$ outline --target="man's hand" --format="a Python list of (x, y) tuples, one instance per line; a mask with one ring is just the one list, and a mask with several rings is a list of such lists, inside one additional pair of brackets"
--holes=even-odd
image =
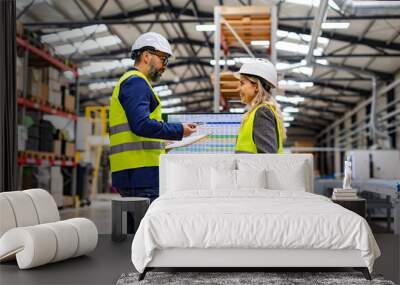
[(189, 136), (190, 135), (196, 131), (197, 131), (197, 124), (193, 123), (186, 123), (182, 124), (183, 126), (184, 131), (183, 132), (183, 137)]

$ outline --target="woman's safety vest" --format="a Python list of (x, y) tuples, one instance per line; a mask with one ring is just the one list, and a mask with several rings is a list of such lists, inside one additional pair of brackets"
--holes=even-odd
[(119, 80), (113, 91), (109, 111), (110, 161), (111, 171), (114, 172), (128, 169), (132, 169), (146, 167), (155, 167), (159, 166), (159, 155), (165, 153), (165, 148), (164, 141), (160, 139), (154, 139), (139, 136), (132, 132), (124, 109), (119, 100), (119, 96), (121, 84), (130, 77), (135, 76), (143, 78), (151, 89), (158, 103), (158, 105), (150, 115), (150, 118), (158, 121), (162, 121), (162, 116), (160, 99), (145, 76), (140, 72), (136, 70), (132, 70), (125, 73)]
[(253, 134), (254, 120), (256, 112), (260, 107), (265, 106), (269, 108), (273, 112), (277, 127), (278, 131), (278, 153), (283, 153), (283, 148), (281, 126), (281, 122), (278, 117), (276, 110), (274, 106), (267, 103), (261, 103), (255, 108), (254, 108), (246, 119), (241, 125), (239, 132), (238, 138), (236, 144), (236, 152), (257, 153), (257, 148), (255, 143), (253, 139)]

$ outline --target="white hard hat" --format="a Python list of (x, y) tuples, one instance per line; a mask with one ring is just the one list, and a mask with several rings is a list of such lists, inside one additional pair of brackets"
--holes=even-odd
[(170, 45), (167, 39), (161, 35), (157, 33), (153, 32), (149, 32), (141, 35), (136, 39), (132, 46), (132, 51), (139, 50), (144, 47), (152, 47), (159, 51), (169, 54), (170, 56), (174, 56)]
[(269, 61), (265, 59), (259, 58), (252, 58), (245, 62), (241, 67), (239, 71), (240, 74), (245, 74), (258, 76), (268, 82), (273, 88), (277, 88), (277, 72), (273, 64)]

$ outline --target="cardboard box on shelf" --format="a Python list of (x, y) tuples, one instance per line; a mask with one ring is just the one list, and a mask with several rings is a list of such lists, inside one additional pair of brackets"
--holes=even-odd
[(17, 57), (16, 64), (16, 85), (17, 91), (23, 92), (23, 91), (24, 79), (23, 81), (24, 74), (23, 70), (24, 66), (24, 59), (21, 57)]
[(56, 92), (50, 89), (48, 91), (49, 96), (48, 94), (48, 101), (50, 105), (54, 105), (54, 96), (55, 98), (54, 94)]
[(67, 95), (67, 93), (64, 97), (64, 107), (66, 111), (71, 112), (75, 112), (75, 97), (70, 95)]
[(59, 81), (60, 85), (64, 86), (68, 86), (69, 82), (67, 78), (61, 74), (60, 73)]
[(49, 67), (48, 70), (48, 74), (49, 80), (58, 81), (59, 81), (60, 74), (59, 70), (53, 67)]
[(41, 98), (44, 102), (48, 102), (49, 94), (49, 92), (48, 85), (44, 83), (42, 83), (41, 86), (41, 91), (40, 100)]
[(58, 91), (50, 89), (49, 90), (48, 100), (51, 105), (57, 107), (62, 107), (62, 100), (61, 91)]
[(91, 122), (87, 121), (85, 117), (81, 115), (78, 119), (77, 123), (76, 134), (76, 149), (79, 151), (86, 151), (87, 146), (86, 142), (87, 140), (87, 136), (93, 135), (92, 134), (92, 126)]
[(36, 68), (32, 67), (28, 70), (30, 70), (30, 73), (32, 82), (37, 82), (41, 83), (43, 79), (43, 70), (39, 68)]
[(74, 157), (75, 155), (75, 144), (71, 142), (66, 142), (65, 145), (65, 155), (68, 157)]
[(54, 154), (58, 156), (61, 156), (62, 154), (62, 141), (60, 140), (55, 140), (53, 141), (54, 145)]
[(23, 74), (24, 62), (24, 58), (20, 57), (17, 57), (16, 64), (16, 74), (24, 75)]
[(58, 92), (54, 92), (53, 97), (54, 95), (54, 105), (57, 107), (62, 108), (62, 95), (60, 91)]
[(42, 87), (42, 83), (40, 82), (32, 81), (30, 86), (30, 90), (29, 95), (33, 96), (31, 97), (39, 98), (41, 97)]
[(18, 125), (18, 151), (25, 151), (26, 149), (26, 142), (28, 138), (28, 131), (26, 127), (27, 126), (22, 125)]
[(56, 202), (57, 206), (58, 207), (62, 207), (64, 202), (63, 195), (63, 176), (61, 173), (61, 168), (58, 166), (55, 166), (51, 167), (51, 173), (50, 192)]
[(48, 75), (49, 76), (48, 68), (42, 68), (42, 82), (48, 84), (49, 79)]
[(32, 97), (39, 98), (41, 97), (42, 89), (42, 82), (43, 74), (42, 69), (31, 67), (29, 68), (29, 72), (28, 85), (29, 83), (28, 90), (28, 95), (31, 95)]
[(23, 87), (24, 83), (23, 76), (22, 74), (18, 74), (17, 72), (16, 77), (16, 87), (17, 91), (21, 92), (22, 94), (23, 90)]
[(60, 82), (58, 80), (50, 79), (49, 82), (49, 90), (59, 91), (60, 93), (61, 87)]

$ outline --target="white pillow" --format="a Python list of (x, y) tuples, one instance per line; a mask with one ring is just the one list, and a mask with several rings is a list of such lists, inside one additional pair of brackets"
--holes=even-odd
[(267, 157), (260, 155), (256, 155), (252, 158), (240, 158), (237, 160), (238, 170), (259, 171), (264, 168), (267, 172), (266, 176), (267, 184), (267, 188), (273, 190), (305, 191), (310, 187), (309, 183), (312, 183), (309, 178), (310, 166), (309, 161), (305, 161), (304, 158), (296, 155), (290, 155), (272, 154)]
[(266, 170), (264, 169), (262, 170), (236, 170), (237, 180), (237, 187), (240, 188), (267, 188), (267, 183)]
[(204, 189), (211, 189), (210, 167), (204, 166), (196, 166), (183, 164), (169, 163), (168, 166), (168, 174), (167, 185), (169, 191), (182, 191)]
[(277, 190), (298, 191), (306, 192), (307, 187), (307, 179), (304, 168), (305, 167), (304, 162), (300, 164), (294, 164), (289, 171), (282, 171), (278, 169), (270, 169), (266, 171), (267, 189)]
[(214, 168), (214, 166), (211, 170), (211, 189), (214, 190), (237, 190), (236, 170), (228, 169), (224, 169)]
[(192, 159), (182, 156), (182, 159), (168, 162), (165, 166), (166, 172), (166, 191), (185, 191), (200, 190), (200, 192), (214, 191), (212, 189), (211, 177), (213, 168), (223, 171), (227, 171), (234, 170), (236, 166), (236, 160), (231, 158), (227, 159), (216, 159), (216, 160), (205, 157), (200, 159), (198, 158)]

